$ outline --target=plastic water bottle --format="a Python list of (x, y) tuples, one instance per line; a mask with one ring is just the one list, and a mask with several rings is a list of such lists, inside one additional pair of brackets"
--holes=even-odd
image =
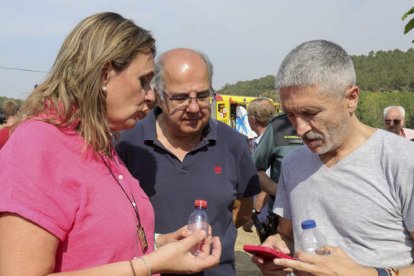
[[(208, 217), (206, 211), (207, 206), (207, 202), (204, 200), (197, 199), (194, 203), (194, 211), (190, 214), (188, 222), (188, 229), (192, 231), (199, 230), (197, 229), (205, 230), (208, 235), (208, 232), (209, 228)], [(201, 243), (190, 251), (194, 254), (197, 255), (203, 244), (203, 242), (202, 241)]]
[(329, 253), (318, 249), (327, 245), (327, 241), (325, 237), (316, 227), (316, 222), (313, 220), (306, 220), (301, 223), (301, 224), (303, 231), (300, 237), (300, 247), (299, 249), (308, 253), (324, 255), (328, 255)]

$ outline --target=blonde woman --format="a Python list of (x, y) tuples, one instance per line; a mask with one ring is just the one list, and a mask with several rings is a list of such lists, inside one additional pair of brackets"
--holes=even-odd
[[(154, 213), (150, 202), (137, 181), (130, 174), (113, 150), (112, 141), (117, 135), (117, 131), (133, 127), (137, 121), (145, 116), (154, 100), (154, 95), (150, 83), (153, 73), (153, 60), (155, 52), (155, 41), (149, 32), (117, 14), (108, 12), (94, 15), (82, 20), (67, 37), (46, 80), (31, 93), (22, 107), (20, 117), (12, 136), (0, 153), (0, 275), (49, 275), (55, 273), (66, 275), (146, 275), (167, 272), (196, 272), (218, 264), (222, 246), (217, 238), (207, 238), (204, 232), (187, 233), (184, 227), (173, 233), (160, 236), (156, 242), (160, 248), (154, 252)], [(203, 239), (207, 241), (201, 253), (195, 257), (188, 250)]]

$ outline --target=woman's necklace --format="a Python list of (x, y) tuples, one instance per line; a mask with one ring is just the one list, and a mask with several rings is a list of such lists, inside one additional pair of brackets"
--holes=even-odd
[(104, 158), (100, 153), (99, 155), (103, 162), (118, 185), (121, 189), (128, 200), (131, 204), (134, 210), (137, 220), (137, 234), (139, 242), (143, 251), (145, 254), (148, 248), (148, 243), (144, 229), (142, 225), (141, 225), (139, 213), (137, 205), (134, 197), (131, 191), (131, 195), (132, 199), (130, 198), (125, 190), (122, 186), (121, 184), (114, 174), (109, 166), (106, 162)]

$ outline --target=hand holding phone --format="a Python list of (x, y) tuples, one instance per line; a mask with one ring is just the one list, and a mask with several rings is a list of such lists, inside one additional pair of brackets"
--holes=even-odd
[(244, 245), (243, 248), (246, 252), (250, 253), (262, 258), (266, 261), (270, 261), (276, 258), (284, 258), (293, 260), (297, 259), (289, 255), (285, 254), (278, 250), (273, 248), (259, 245)]

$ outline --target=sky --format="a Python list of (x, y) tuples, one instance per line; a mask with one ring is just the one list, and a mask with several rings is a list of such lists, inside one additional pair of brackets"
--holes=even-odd
[[(411, 1), (403, 0), (206, 0), (202, 1), (190, 0), (40, 0), (33, 1), (20, 0), (0, 0), (0, 96), (24, 99), (36, 84), (44, 80), (65, 37), (80, 20), (92, 14), (104, 11), (113, 11), (133, 20), (138, 25), (151, 31), (157, 40), (157, 52), (163, 52), (171, 48), (182, 47), (193, 48), (204, 52), (214, 64), (213, 86), (217, 91), (225, 85), (275, 74), (281, 62), (291, 49), (303, 42), (314, 39), (326, 39), (338, 43), (351, 55), (367, 55), (371, 51), (400, 49), (404, 51), (414, 46), (411, 42), (414, 37), (414, 32), (403, 35), (404, 27), (408, 20), (404, 22), (400, 17), (414, 5)], [(39, 72), (5, 69), (14, 68), (32, 70)]]

